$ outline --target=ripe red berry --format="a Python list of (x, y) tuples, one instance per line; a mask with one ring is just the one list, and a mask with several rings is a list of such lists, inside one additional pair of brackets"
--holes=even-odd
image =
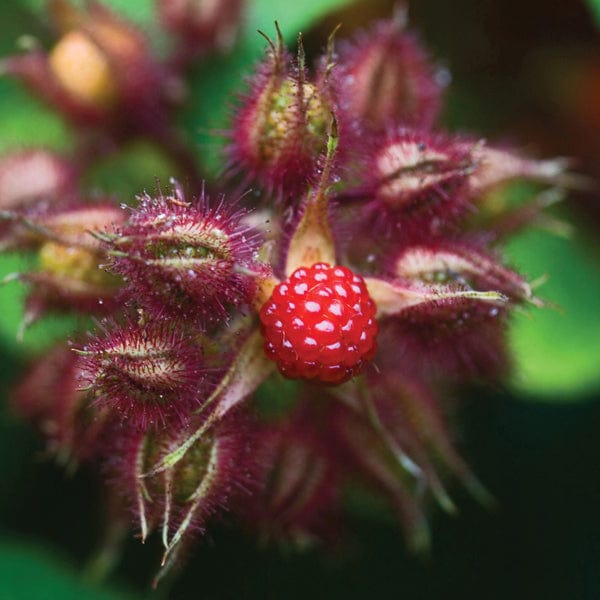
[(290, 378), (301, 378), (333, 384), (338, 384), (348, 380), (359, 373), (375, 353), (378, 327), (375, 317), (376, 308), (363, 279), (345, 267), (332, 267), (326, 263), (316, 263), (309, 267), (298, 268), (288, 279), (276, 286), (270, 298), (260, 310), (261, 329), (265, 339), (265, 353), (275, 362), (283, 375)]

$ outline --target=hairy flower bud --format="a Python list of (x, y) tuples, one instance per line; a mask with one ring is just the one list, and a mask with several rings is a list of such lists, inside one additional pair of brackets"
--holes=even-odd
[(173, 80), (151, 54), (147, 38), (130, 23), (122, 19), (98, 2), (90, 2), (85, 9), (80, 10), (71, 5), (68, 0), (57, 0), (49, 5), (49, 11), (62, 35), (49, 53), (36, 48), (25, 54), (8, 58), (5, 62), (5, 70), (28, 85), (36, 93), (78, 125), (107, 127), (119, 137), (132, 132), (150, 134), (162, 131)]
[(111, 269), (126, 278), (131, 295), (144, 306), (158, 312), (166, 311), (182, 316), (199, 315), (207, 321), (223, 318), (229, 306), (249, 302), (253, 291), (253, 273), (247, 274), (254, 258), (255, 235), (239, 222), (244, 213), (227, 208), (222, 200), (212, 208), (204, 195), (192, 202), (186, 201), (182, 189), (177, 185), (172, 195), (155, 199), (147, 195), (142, 196), (139, 209), (133, 212), (127, 223), (114, 234), (106, 234), (105, 238), (112, 254)]
[(157, 6), (160, 17), (166, 28), (181, 38), (182, 45), (185, 45), (185, 52), (194, 54), (214, 50), (227, 50), (232, 46), (241, 21), (241, 15), (245, 0), (157, 0)]
[(234, 120), (231, 134), (232, 140), (229, 150), (231, 170), (244, 169), (252, 179), (257, 179), (270, 190), (283, 195), (291, 195), (306, 188), (308, 177), (313, 175), (319, 157), (326, 147), (328, 129), (331, 117), (325, 98), (316, 85), (306, 80), (303, 52), (300, 39), (298, 64), (294, 66), (279, 37), (276, 47), (271, 43), (270, 52), (251, 82), (251, 90), (242, 101)]
[(327, 537), (335, 530), (336, 518), (340, 508), (340, 471), (335, 462), (333, 450), (319, 434), (314, 420), (319, 419), (323, 425), (322, 415), (317, 415), (305, 405), (282, 421), (265, 424), (257, 435), (258, 444), (256, 450), (261, 467), (259, 475), (259, 490), (241, 506), (242, 516), (249, 527), (275, 539), (291, 540), (301, 547)]
[(3, 155), (0, 159), (0, 210), (20, 210), (40, 201), (50, 204), (59, 203), (74, 192), (76, 185), (76, 178), (74, 170), (70, 163), (60, 155), (49, 150), (39, 149), (34, 149), (15, 152)]
[(67, 347), (61, 345), (52, 349), (34, 363), (24, 379), (11, 393), (11, 404), (15, 411), (21, 416), (36, 423), (46, 437), (48, 451), (62, 462), (87, 460), (95, 456), (101, 448), (102, 435), (109, 415), (105, 412), (92, 410), (87, 394), (80, 389), (78, 377), (77, 355)]
[(381, 132), (386, 128), (396, 125), (410, 125), (427, 128), (432, 125), (439, 111), (442, 88), (425, 52), (415, 35), (404, 30), (404, 24), (398, 19), (379, 22), (369, 30), (360, 32), (352, 43), (341, 44), (339, 60), (340, 76), (340, 93), (342, 108), (360, 123), (360, 127), (366, 131)]
[(467, 184), (467, 177), (475, 166), (467, 148), (457, 148), (452, 141), (439, 136), (434, 136), (404, 129), (399, 129), (388, 134), (387, 138), (372, 155), (367, 177), (371, 179), (375, 198), (386, 206), (390, 213), (407, 218), (417, 218), (424, 215), (430, 220), (432, 214), (441, 214), (446, 220), (464, 209), (464, 189)]
[(232, 498), (248, 489), (248, 478), (252, 470), (253, 460), (249, 451), (250, 433), (245, 423), (238, 418), (234, 417), (223, 421), (191, 446), (183, 459), (160, 473), (148, 476), (150, 469), (184, 440), (185, 430), (165, 429), (158, 431), (132, 433), (125, 428), (118, 434), (115, 442), (118, 452), (114, 453), (111, 467), (112, 479), (121, 491), (127, 494), (139, 522), (142, 539), (146, 539), (151, 529), (160, 528), (165, 551), (162, 563), (163, 568), (157, 577), (158, 581), (172, 565), (182, 546), (189, 542), (205, 525), (208, 517), (227, 506)]
[(203, 365), (201, 349), (177, 324), (167, 321), (143, 322), (130, 322), (119, 327), (112, 325), (102, 338), (96, 337), (81, 349), (81, 376), (83, 385), (90, 390), (96, 405), (105, 408), (130, 423), (132, 427), (145, 430), (151, 427), (161, 427), (172, 421), (180, 423), (186, 422), (191, 411), (200, 402), (203, 379)]

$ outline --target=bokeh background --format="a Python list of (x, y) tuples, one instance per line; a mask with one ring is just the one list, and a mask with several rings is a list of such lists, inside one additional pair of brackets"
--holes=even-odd
[[(104, 522), (101, 487), (94, 473), (82, 470), (72, 477), (42, 458), (43, 442), (30, 427), (15, 420), (6, 404), (6, 395), (29, 359), (72, 325), (68, 319), (54, 318), (34, 326), (20, 346), (14, 342), (23, 292), (16, 284), (0, 289), (0, 600), (133, 598), (214, 599), (274, 598), (547, 599), (599, 599), (600, 591), (600, 204), (599, 192), (573, 192), (553, 216), (572, 225), (570, 237), (537, 230), (520, 236), (508, 249), (510, 260), (533, 279), (548, 274), (549, 280), (538, 293), (557, 307), (516, 316), (510, 333), (517, 361), (514, 379), (503, 388), (469, 390), (458, 420), (461, 450), (498, 500), (499, 508), (491, 514), (456, 489), (459, 516), (435, 515), (432, 556), (427, 561), (407, 556), (399, 528), (388, 514), (376, 506), (355, 501), (348, 526), (349, 541), (341, 550), (300, 552), (264, 546), (226, 522), (211, 528), (178, 580), (154, 593), (147, 586), (160, 549), (155, 545), (142, 546), (133, 538), (126, 545), (121, 562), (108, 582), (94, 584), (85, 578), (85, 564), (101, 542)], [(410, 22), (436, 57), (452, 75), (443, 122), (449, 128), (516, 145), (539, 157), (573, 156), (575, 169), (600, 183), (600, 3), (595, 0), (416, 0), (409, 4)], [(236, 51), (195, 72), (191, 100), (181, 117), (201, 153), (214, 165), (215, 146), (206, 131), (226, 125), (223, 96), (240, 87), (241, 78), (262, 46), (255, 28), (268, 29), (276, 18), (290, 41), (301, 28), (309, 53), (317, 53), (335, 23), (343, 22), (342, 36), (371, 20), (391, 14), (394, 2), (311, 1), (251, 0), (246, 24)], [(65, 150), (72, 141), (66, 125), (13, 82), (0, 77), (0, 150), (42, 144)], [(171, 167), (158, 149), (135, 144), (93, 171), (88, 184), (128, 196), (171, 175)], [(29, 33), (45, 43), (52, 39), (43, 19), (43, 0), (2, 0), (0, 7), (0, 57), (15, 52), (19, 37)], [(108, 1), (152, 32), (151, 0)], [(0, 274), (27, 267), (29, 258), (11, 256), (0, 259)], [(530, 190), (517, 186), (510, 193), (523, 194)]]

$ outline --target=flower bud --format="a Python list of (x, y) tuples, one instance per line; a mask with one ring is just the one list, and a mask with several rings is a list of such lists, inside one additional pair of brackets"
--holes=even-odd
[(130, 294), (144, 306), (159, 313), (165, 310), (180, 317), (199, 315), (208, 321), (221, 318), (226, 314), (227, 307), (251, 301), (254, 276), (250, 268), (256, 246), (253, 233), (239, 222), (244, 213), (226, 208), (223, 202), (212, 208), (204, 195), (193, 202), (186, 201), (181, 188), (177, 186), (172, 196), (153, 198), (147, 195), (142, 197), (139, 209), (133, 212), (128, 222), (113, 235), (108, 233), (105, 238), (112, 254), (111, 269), (127, 279)]
[(8, 279), (17, 279), (30, 285), (32, 289), (27, 298), (23, 327), (27, 327), (49, 310), (73, 309), (94, 314), (104, 314), (114, 309), (122, 282), (120, 278), (106, 271), (103, 267), (106, 257), (100, 242), (90, 234), (90, 229), (107, 227), (121, 221), (124, 214), (113, 206), (100, 203), (96, 205), (85, 205), (24, 219), (22, 229), (12, 233), (11, 244), (18, 247), (37, 247), (38, 270), (14, 275)]
[(49, 150), (36, 149), (13, 152), (0, 157), (0, 210), (21, 210), (36, 202), (59, 203), (74, 192), (76, 185), (76, 175), (73, 168), (69, 162), (59, 155)]
[(229, 418), (218, 425), (191, 446), (183, 459), (158, 474), (148, 475), (154, 465), (184, 441), (185, 430), (177, 431), (170, 429), (146, 432), (132, 432), (126, 428), (121, 429), (114, 442), (113, 462), (110, 468), (116, 489), (121, 492), (126, 492), (139, 521), (142, 539), (145, 540), (150, 531), (161, 526), (164, 549), (163, 568), (156, 579), (161, 578), (177, 558), (181, 545), (188, 543), (204, 527), (208, 517), (228, 506), (231, 500), (248, 489), (248, 478), (253, 461), (249, 449), (250, 433), (244, 422), (236, 418)]
[(90, 3), (85, 10), (76, 9), (66, 0), (59, 0), (51, 3), (49, 10), (63, 34), (49, 54), (37, 48), (23, 55), (10, 57), (5, 62), (5, 71), (23, 81), (36, 93), (78, 125), (101, 126), (122, 138), (124, 133), (141, 132), (148, 134), (163, 132), (167, 107), (173, 87), (173, 79), (153, 57), (145, 36), (131, 24), (113, 14), (109, 9), (96, 2)]
[(280, 38), (276, 47), (271, 42), (271, 50), (251, 82), (251, 90), (242, 101), (234, 120), (231, 134), (232, 142), (229, 148), (229, 160), (232, 170), (242, 168), (253, 179), (257, 179), (270, 190), (280, 195), (289, 195), (306, 190), (308, 177), (313, 176), (319, 157), (326, 148), (328, 127), (331, 120), (331, 113), (322, 93), (316, 85), (306, 80), (301, 42), (298, 63), (294, 65)]
[(49, 237), (65, 245), (77, 246), (99, 254), (102, 252), (102, 243), (92, 232), (101, 231), (110, 227), (114, 228), (124, 222), (125, 216), (123, 211), (109, 201), (84, 203), (57, 211), (54, 211), (33, 220), (33, 233), (35, 233), (35, 227), (39, 227), (38, 237), (44, 238), (44, 233)]
[[(57, 67), (59, 71), (58, 77), (52, 70), (48, 54), (38, 48), (32, 50), (26, 53), (9, 57), (4, 62), (4, 68), (5, 72), (25, 84), (33, 93), (70, 120), (79, 126), (97, 125), (106, 123), (109, 117), (108, 107), (99, 102), (94, 102), (94, 94), (102, 96), (101, 85), (96, 87), (95, 91), (93, 84), (86, 89), (85, 84), (79, 85), (76, 76), (68, 70), (83, 58), (75, 54), (75, 59), (64, 56), (70, 50), (74, 50), (73, 45), (67, 40), (64, 47), (60, 47), (58, 53)], [(106, 77), (95, 75), (87, 75), (86, 80), (91, 81), (95, 79), (106, 80)], [(66, 88), (60, 80), (75, 81)], [(69, 87), (75, 90), (80, 86), (79, 97), (70, 91)]]
[(433, 215), (440, 215), (445, 220), (464, 210), (468, 176), (474, 170), (474, 163), (468, 148), (458, 146), (452, 140), (405, 129), (398, 129), (388, 134), (386, 141), (377, 147), (365, 173), (366, 179), (378, 204), (386, 207), (388, 215), (395, 221), (417, 219), (425, 219), (429, 221)]
[(215, 49), (223, 51), (228, 49), (233, 45), (241, 20), (241, 15), (245, 0), (157, 0), (157, 8), (161, 20), (167, 29), (180, 37), (187, 53), (196, 53)]
[(63, 36), (49, 54), (48, 60), (51, 73), (67, 93), (72, 95), (78, 102), (103, 110), (112, 108), (118, 100), (118, 90), (115, 79), (115, 74), (107, 56), (88, 34), (80, 30), (73, 30)]
[(478, 167), (471, 153), (472, 148), (461, 139), (401, 127), (390, 131), (384, 136), (365, 141), (365, 150), (357, 168), (362, 185), (342, 192), (337, 197), (338, 201), (354, 204), (360, 214), (354, 218), (359, 228), (356, 233), (357, 241), (366, 227), (372, 228), (387, 237), (394, 236), (401, 228), (403, 240), (424, 239), (445, 234), (456, 229), (458, 219), (464, 215), (470, 206), (470, 176)]
[(0, 233), (0, 245), (1, 249), (20, 247), (23, 237), (30, 237), (19, 222), (20, 218), (33, 214), (38, 215), (57, 209), (73, 196), (76, 190), (76, 174), (71, 164), (58, 154), (48, 150), (36, 149), (13, 152), (0, 157)]
[(81, 383), (90, 391), (96, 405), (128, 421), (131, 427), (145, 430), (151, 427), (163, 427), (170, 422), (185, 423), (194, 407), (198, 405), (202, 396), (200, 387), (203, 380), (203, 367), (201, 349), (175, 322), (158, 320), (149, 322), (128, 322), (124, 325), (108, 327), (103, 337), (96, 337), (81, 349)]
[(322, 415), (316, 415), (304, 406), (282, 421), (266, 424), (257, 434), (258, 445), (256, 451), (261, 468), (259, 476), (259, 491), (246, 501), (241, 508), (244, 520), (252, 529), (258, 529), (262, 534), (278, 540), (290, 540), (302, 547), (314, 543), (333, 534), (340, 507), (340, 469), (335, 463), (332, 449), (315, 426), (316, 419), (322, 419)]
[(47, 241), (41, 247), (38, 253), (40, 270), (44, 273), (75, 282), (86, 284), (102, 286), (113, 282), (113, 277), (100, 269), (98, 263), (98, 257), (83, 247), (69, 246), (51, 241)]
[(372, 132), (382, 132), (387, 128), (398, 125), (411, 125), (428, 129), (433, 123), (440, 109), (442, 87), (439, 82), (434, 69), (416, 36), (404, 30), (402, 21), (389, 19), (378, 23), (369, 30), (360, 32), (352, 43), (341, 44), (338, 66), (341, 72), (339, 92), (341, 107), (360, 123), (362, 129)]
[(101, 448), (103, 431), (107, 422), (107, 413), (102, 411), (92, 411), (88, 396), (80, 387), (78, 376), (77, 355), (68, 348), (61, 345), (52, 349), (34, 363), (21, 383), (11, 393), (11, 403), (15, 411), (24, 418), (33, 421), (47, 438), (47, 450), (62, 462), (88, 460), (97, 455)]
[(12, 277), (32, 286), (26, 301), (23, 329), (38, 320), (46, 312), (56, 310), (60, 311), (71, 310), (94, 314), (105, 314), (112, 311), (117, 305), (117, 297), (122, 283), (120, 279), (102, 269), (100, 264), (104, 259), (96, 253), (85, 248), (66, 245), (49, 240), (41, 246), (38, 253), (39, 269), (33, 272), (21, 273)]

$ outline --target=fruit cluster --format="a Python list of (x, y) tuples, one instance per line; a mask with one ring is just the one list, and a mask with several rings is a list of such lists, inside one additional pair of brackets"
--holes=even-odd
[[(240, 0), (206, 4), (200, 0), (156, 1), (157, 21), (171, 41), (169, 55), (158, 58), (148, 36), (97, 2), (82, 11), (61, 0), (51, 3), (50, 13), (60, 34), (52, 50), (36, 49), (4, 60), (3, 68), (70, 121), (80, 144), (68, 157), (40, 147), (0, 156), (0, 238), (3, 248), (38, 253), (38, 270), (14, 276), (29, 286), (24, 326), (53, 311), (77, 312), (102, 318), (89, 339), (73, 331), (71, 352), (60, 346), (40, 358), (13, 393), (14, 409), (42, 427), (52, 453), (72, 463), (87, 461), (103, 464), (109, 487), (123, 509), (135, 512), (142, 537), (160, 528), (164, 547), (163, 575), (215, 511), (229, 508), (247, 527), (304, 543), (334, 536), (344, 486), (362, 479), (387, 498), (401, 518), (410, 546), (419, 551), (428, 546), (427, 506), (434, 500), (447, 512), (455, 509), (446, 486), (455, 477), (484, 502), (490, 498), (458, 454), (446, 424), (447, 399), (459, 383), (504, 378), (510, 363), (505, 341), (508, 315), (514, 306), (539, 303), (526, 279), (502, 263), (502, 245), (506, 236), (536, 220), (543, 205), (537, 198), (519, 206), (490, 206), (490, 193), (516, 177), (558, 186), (570, 183), (563, 161), (539, 161), (477, 139), (440, 130), (437, 124), (446, 79), (398, 14), (344, 41), (329, 40), (326, 52), (309, 69), (300, 37), (295, 58), (285, 46), (279, 26), (232, 116), (221, 179), (209, 181), (177, 118), (191, 67), (234, 45), (242, 8)], [(158, 145), (174, 162), (182, 180), (134, 199), (91, 196), (84, 175), (96, 161), (140, 137)]]

